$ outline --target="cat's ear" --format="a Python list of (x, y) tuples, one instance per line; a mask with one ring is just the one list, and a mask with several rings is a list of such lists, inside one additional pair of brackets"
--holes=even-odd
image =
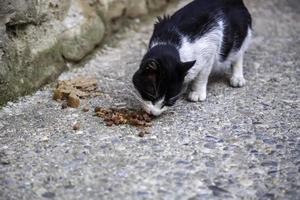
[(151, 72), (152, 70), (152, 72), (154, 71), (158, 71), (159, 69), (159, 62), (158, 64), (157, 60), (153, 59), (149, 59), (145, 61), (144, 60), (143, 66), (144, 70)]
[(180, 68), (183, 73), (187, 73), (194, 65), (196, 63), (196, 59), (195, 61), (186, 62), (182, 63)]
[(153, 59), (149, 59), (145, 61), (144, 60), (142, 67), (144, 73), (147, 79), (155, 83), (156, 83), (157, 79), (158, 79), (159, 71), (160, 70), (159, 67), (159, 62), (158, 64), (157, 60)]

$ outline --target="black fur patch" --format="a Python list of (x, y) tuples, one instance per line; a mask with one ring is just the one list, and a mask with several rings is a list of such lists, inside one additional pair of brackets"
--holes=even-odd
[(180, 48), (181, 42), (181, 35), (188, 37), (191, 42), (199, 38), (210, 31), (217, 26), (218, 21), (221, 20), (225, 23), (225, 27), (221, 55), (222, 61), (225, 61), (232, 50), (239, 50), (241, 47), (248, 33), (248, 28), (252, 27), (251, 15), (249, 13), (242, 0), (195, 0), (178, 11), (172, 16), (166, 16), (157, 20), (159, 21), (155, 24), (153, 36), (150, 41), (150, 46), (155, 42), (163, 42), (173, 44)]
[(240, 49), (248, 33), (248, 29), (253, 27), (252, 26), (252, 21), (251, 16), (241, 0), (226, 0), (232, 4), (225, 5), (223, 11), (223, 16), (226, 26), (225, 25), (224, 35), (221, 54), (222, 58), (222, 61), (225, 61), (232, 50), (236, 51)]
[[(141, 65), (138, 71), (134, 74), (133, 79), (134, 85), (141, 95), (143, 99), (150, 101), (154, 104), (155, 103), (165, 97), (164, 105), (173, 105), (177, 99), (176, 98), (181, 91), (186, 73), (193, 66), (195, 62), (182, 63), (179, 58), (179, 54), (177, 50), (174, 46), (168, 45), (159, 45), (150, 49), (148, 53), (144, 57), (142, 61)], [(157, 64), (157, 70), (152, 70), (149, 66), (154, 60)]]
[(162, 42), (170, 44), (177, 46), (180, 46), (181, 44), (181, 37), (179, 33), (180, 32), (177, 32), (176, 24), (173, 23), (170, 16), (162, 16), (164, 17), (159, 17), (157, 18), (157, 22), (154, 26), (154, 31), (151, 39), (149, 44), (150, 46), (149, 47), (155, 42)]

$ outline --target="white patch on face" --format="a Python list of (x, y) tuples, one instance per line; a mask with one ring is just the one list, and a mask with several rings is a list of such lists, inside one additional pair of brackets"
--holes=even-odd
[(143, 106), (143, 109), (149, 114), (151, 114), (155, 116), (159, 116), (160, 115), (167, 110), (167, 107), (166, 106), (162, 108), (163, 102), (164, 102), (164, 98), (161, 99), (161, 100), (157, 102), (153, 105), (151, 101), (144, 101), (142, 102)]

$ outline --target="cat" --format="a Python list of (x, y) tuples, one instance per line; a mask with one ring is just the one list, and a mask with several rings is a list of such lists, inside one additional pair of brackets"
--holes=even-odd
[(154, 31), (149, 43), (149, 47), (147, 52), (143, 58), (140, 66), (133, 76), (132, 80), (134, 86), (137, 91), (143, 107), (146, 112), (155, 116), (161, 115), (169, 107), (173, 106), (185, 89), (188, 84), (190, 88), (188, 99), (193, 102), (204, 101), (207, 96), (207, 85), (210, 74), (214, 71), (218, 71), (225, 68), (232, 67), (232, 75), (230, 79), (230, 85), (234, 87), (243, 87), (246, 82), (243, 75), (243, 62), (244, 54), (248, 47), (251, 39), (252, 27), (252, 18), (248, 10), (242, 0), (194, 0), (171, 16), (158, 17), (158, 21), (154, 26)]

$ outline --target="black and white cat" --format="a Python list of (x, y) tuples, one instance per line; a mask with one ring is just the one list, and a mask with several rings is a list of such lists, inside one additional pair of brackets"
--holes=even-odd
[(207, 85), (209, 76), (212, 71), (232, 66), (232, 75), (229, 83), (234, 87), (241, 87), (245, 85), (245, 80), (243, 74), (243, 57), (251, 38), (251, 31), (252, 21), (249, 13), (242, 0), (194, 0), (171, 16), (166, 16), (162, 18), (158, 18), (158, 22), (154, 25), (154, 32), (150, 41), (148, 51), (142, 60), (140, 67), (133, 77), (133, 84), (138, 91), (141, 97), (144, 110), (150, 114), (158, 116), (162, 113), (169, 107), (173, 105), (186, 88), (185, 85), (190, 83), (190, 91), (187, 99), (194, 101), (204, 101), (207, 96)]

